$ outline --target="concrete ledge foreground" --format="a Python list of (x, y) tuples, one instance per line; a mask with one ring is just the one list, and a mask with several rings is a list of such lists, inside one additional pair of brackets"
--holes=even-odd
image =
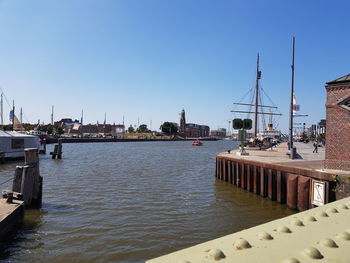
[(332, 203), (283, 218), (213, 240), (154, 259), (148, 260), (147, 263), (172, 263), (237, 262), (245, 263), (252, 262), (270, 262), (292, 263), (315, 262), (350, 263), (350, 197)]
[(13, 230), (17, 223), (21, 222), (23, 218), (24, 212), (23, 201), (14, 200), (11, 204), (6, 203), (6, 199), (0, 198), (0, 239), (2, 239), (9, 232)]

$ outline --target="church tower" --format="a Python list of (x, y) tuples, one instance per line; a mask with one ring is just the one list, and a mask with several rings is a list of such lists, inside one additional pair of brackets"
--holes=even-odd
[(182, 136), (186, 137), (186, 124), (185, 113), (184, 108), (180, 114), (180, 121), (179, 134)]

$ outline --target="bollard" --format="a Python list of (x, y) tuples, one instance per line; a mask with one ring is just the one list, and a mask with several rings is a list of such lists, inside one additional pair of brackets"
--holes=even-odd
[(6, 203), (10, 203), (9, 204), (13, 203), (13, 192), (9, 191), (7, 193), (7, 198)]
[(39, 150), (39, 154), (46, 154), (46, 139), (43, 139), (41, 145), (42, 143), (42, 149)]
[(62, 158), (62, 139), (58, 139), (58, 147), (57, 158), (60, 159)]
[(51, 154), (49, 155), (52, 155), (52, 159), (55, 159), (57, 156), (57, 159), (61, 159), (62, 157), (62, 139), (58, 139), (58, 145), (57, 143), (54, 147), (54, 151), (49, 153)]
[(16, 166), (16, 168), (12, 188), (12, 192), (20, 192), (20, 194), (17, 193), (17, 198), (23, 199), (25, 207), (40, 207), (42, 202), (42, 183), (43, 179), (40, 175), (39, 166), (38, 148), (29, 148), (24, 150), (25, 156), (25, 166)]

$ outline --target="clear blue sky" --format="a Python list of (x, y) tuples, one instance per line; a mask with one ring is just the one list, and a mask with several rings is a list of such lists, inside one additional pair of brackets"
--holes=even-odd
[[(25, 113), (25, 121), (35, 122), (39, 119), (45, 122), (50, 122), (51, 105), (55, 105), (55, 119), (70, 117), (80, 119), (81, 109), (84, 109), (85, 123), (103, 122), (105, 111), (109, 123), (121, 123), (124, 114), (126, 125), (140, 123), (152, 124), (153, 129), (158, 128), (162, 121), (179, 122), (179, 113), (184, 107), (188, 122), (208, 125), (213, 129), (228, 126), (227, 120), (238, 116), (231, 113), (233, 102), (237, 101), (254, 85), (256, 56), (257, 52), (261, 53), (262, 86), (284, 115), (279, 121), (281, 130), (288, 130), (288, 111), (291, 75), (290, 68), (292, 35), (296, 36), (295, 79), (295, 90), (302, 113), (309, 114), (309, 118), (299, 120), (310, 125), (325, 117), (325, 82), (332, 80), (349, 73), (349, 49), (350, 45), (348, 12), (350, 8), (349, 1), (303, 0), (244, 1), (206, 0), (67, 0), (54, 1), (40, 0), (24, 1), (2, 0), (0, 4), (0, 84), (9, 100), (15, 99), (17, 110), (22, 106)], [(9, 107), (5, 104), (5, 117), (7, 122)]]

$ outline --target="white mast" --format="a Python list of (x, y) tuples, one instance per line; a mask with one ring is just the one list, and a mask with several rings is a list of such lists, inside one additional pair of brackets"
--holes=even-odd
[(1, 112), (1, 125), (3, 126), (4, 125), (3, 116), (3, 92), (1, 92), (1, 103), (0, 101), (1, 105), (1, 110), (0, 108)]
[(22, 125), (23, 121), (23, 115), (22, 106), (20, 109), (20, 122)]
[(54, 107), (52, 104), (52, 108), (51, 119), (51, 124), (53, 127), (54, 123)]

